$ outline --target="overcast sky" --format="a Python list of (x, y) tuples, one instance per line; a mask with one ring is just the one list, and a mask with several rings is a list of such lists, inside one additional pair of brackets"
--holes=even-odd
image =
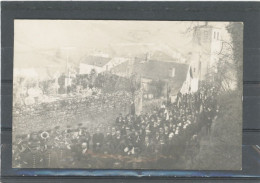
[[(160, 45), (165, 45), (174, 50), (177, 50), (184, 53), (191, 49), (191, 34), (185, 34), (185, 30), (189, 27), (198, 23), (199, 22), (154, 21), (113, 21), (91, 20), (15, 20), (14, 41), (14, 63), (15, 67), (45, 67), (54, 64), (63, 64), (66, 56), (69, 56), (72, 61), (76, 62), (85, 55), (93, 51), (93, 50), (111, 53), (111, 48), (120, 52), (120, 50), (134, 53), (136, 49), (130, 49), (125, 45), (131, 45), (136, 48), (138, 44), (143, 44), (159, 46)], [(211, 24), (220, 28), (224, 28), (227, 23), (221, 22), (216, 22)]]

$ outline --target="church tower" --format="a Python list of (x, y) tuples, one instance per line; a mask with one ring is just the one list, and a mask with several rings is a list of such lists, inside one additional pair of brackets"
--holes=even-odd
[(207, 76), (209, 73), (216, 72), (216, 68), (215, 66), (218, 61), (222, 45), (221, 38), (221, 29), (205, 24), (205, 25), (197, 27), (196, 28), (194, 32), (192, 45), (193, 43), (193, 49), (191, 55), (191, 66), (194, 77), (200, 78), (198, 79), (200, 80), (204, 80)]

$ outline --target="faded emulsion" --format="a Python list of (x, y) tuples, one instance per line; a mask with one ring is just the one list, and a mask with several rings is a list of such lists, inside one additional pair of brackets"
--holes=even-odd
[(123, 21), (101, 20), (14, 20), (13, 116), (12, 161), (12, 168), (62, 168), (85, 169), (127, 169), (172, 170), (176, 169), (191, 170), (242, 170), (242, 114), (243, 24), (239, 22), (163, 21)]

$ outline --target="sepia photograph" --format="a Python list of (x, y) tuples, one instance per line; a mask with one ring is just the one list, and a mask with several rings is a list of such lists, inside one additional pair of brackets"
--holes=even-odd
[(181, 170), (242, 170), (242, 111), (243, 77), (243, 22), (183, 21), (89, 20), (44, 20), (16, 19), (14, 23), (14, 40), (12, 136), (12, 168), (118, 169)]

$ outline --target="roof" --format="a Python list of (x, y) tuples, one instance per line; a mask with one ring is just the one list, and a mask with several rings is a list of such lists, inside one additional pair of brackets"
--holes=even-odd
[(95, 66), (102, 67), (108, 63), (111, 59), (110, 57), (93, 56), (92, 56), (89, 56), (85, 57), (80, 61), (81, 63)]
[[(154, 80), (166, 80), (168, 84), (168, 87), (171, 88), (171, 92), (170, 90), (171, 95), (176, 95), (180, 90), (183, 84), (186, 79), (188, 70), (190, 65), (186, 64), (173, 62), (169, 62), (157, 61), (153, 60), (148, 62), (142, 63), (135, 63), (134, 66), (134, 72), (141, 76), (141, 77)], [(171, 77), (169, 73), (171, 68), (175, 68), (175, 76)]]
[(127, 72), (129, 61), (125, 61), (127, 62), (124, 62), (112, 68), (111, 71), (115, 73), (122, 72), (128, 73)]
[[(144, 62), (146, 63), (135, 62), (133, 71), (142, 77), (143, 77), (151, 79), (158, 79), (162, 80), (169, 79), (177, 79), (177, 80), (181, 79), (185, 79), (186, 77), (189, 65), (187, 64), (178, 63), (174, 62), (169, 62), (150, 60), (152, 61)], [(169, 70), (173, 68), (175, 68), (175, 77), (171, 77), (169, 74)]]
[(14, 77), (23, 77), (27, 79), (33, 79), (31, 78), (38, 79), (44, 79), (42, 80), (48, 79), (52, 79), (59, 75), (60, 72), (58, 71), (59, 69), (59, 67), (43, 67), (41, 68), (36, 67), (32, 68), (15, 68), (14, 71)]
[(152, 53), (150, 57), (151, 60), (159, 60), (170, 61), (174, 61), (172, 60), (176, 61), (178, 59), (174, 58), (167, 53), (165, 52), (160, 51), (156, 51)]

